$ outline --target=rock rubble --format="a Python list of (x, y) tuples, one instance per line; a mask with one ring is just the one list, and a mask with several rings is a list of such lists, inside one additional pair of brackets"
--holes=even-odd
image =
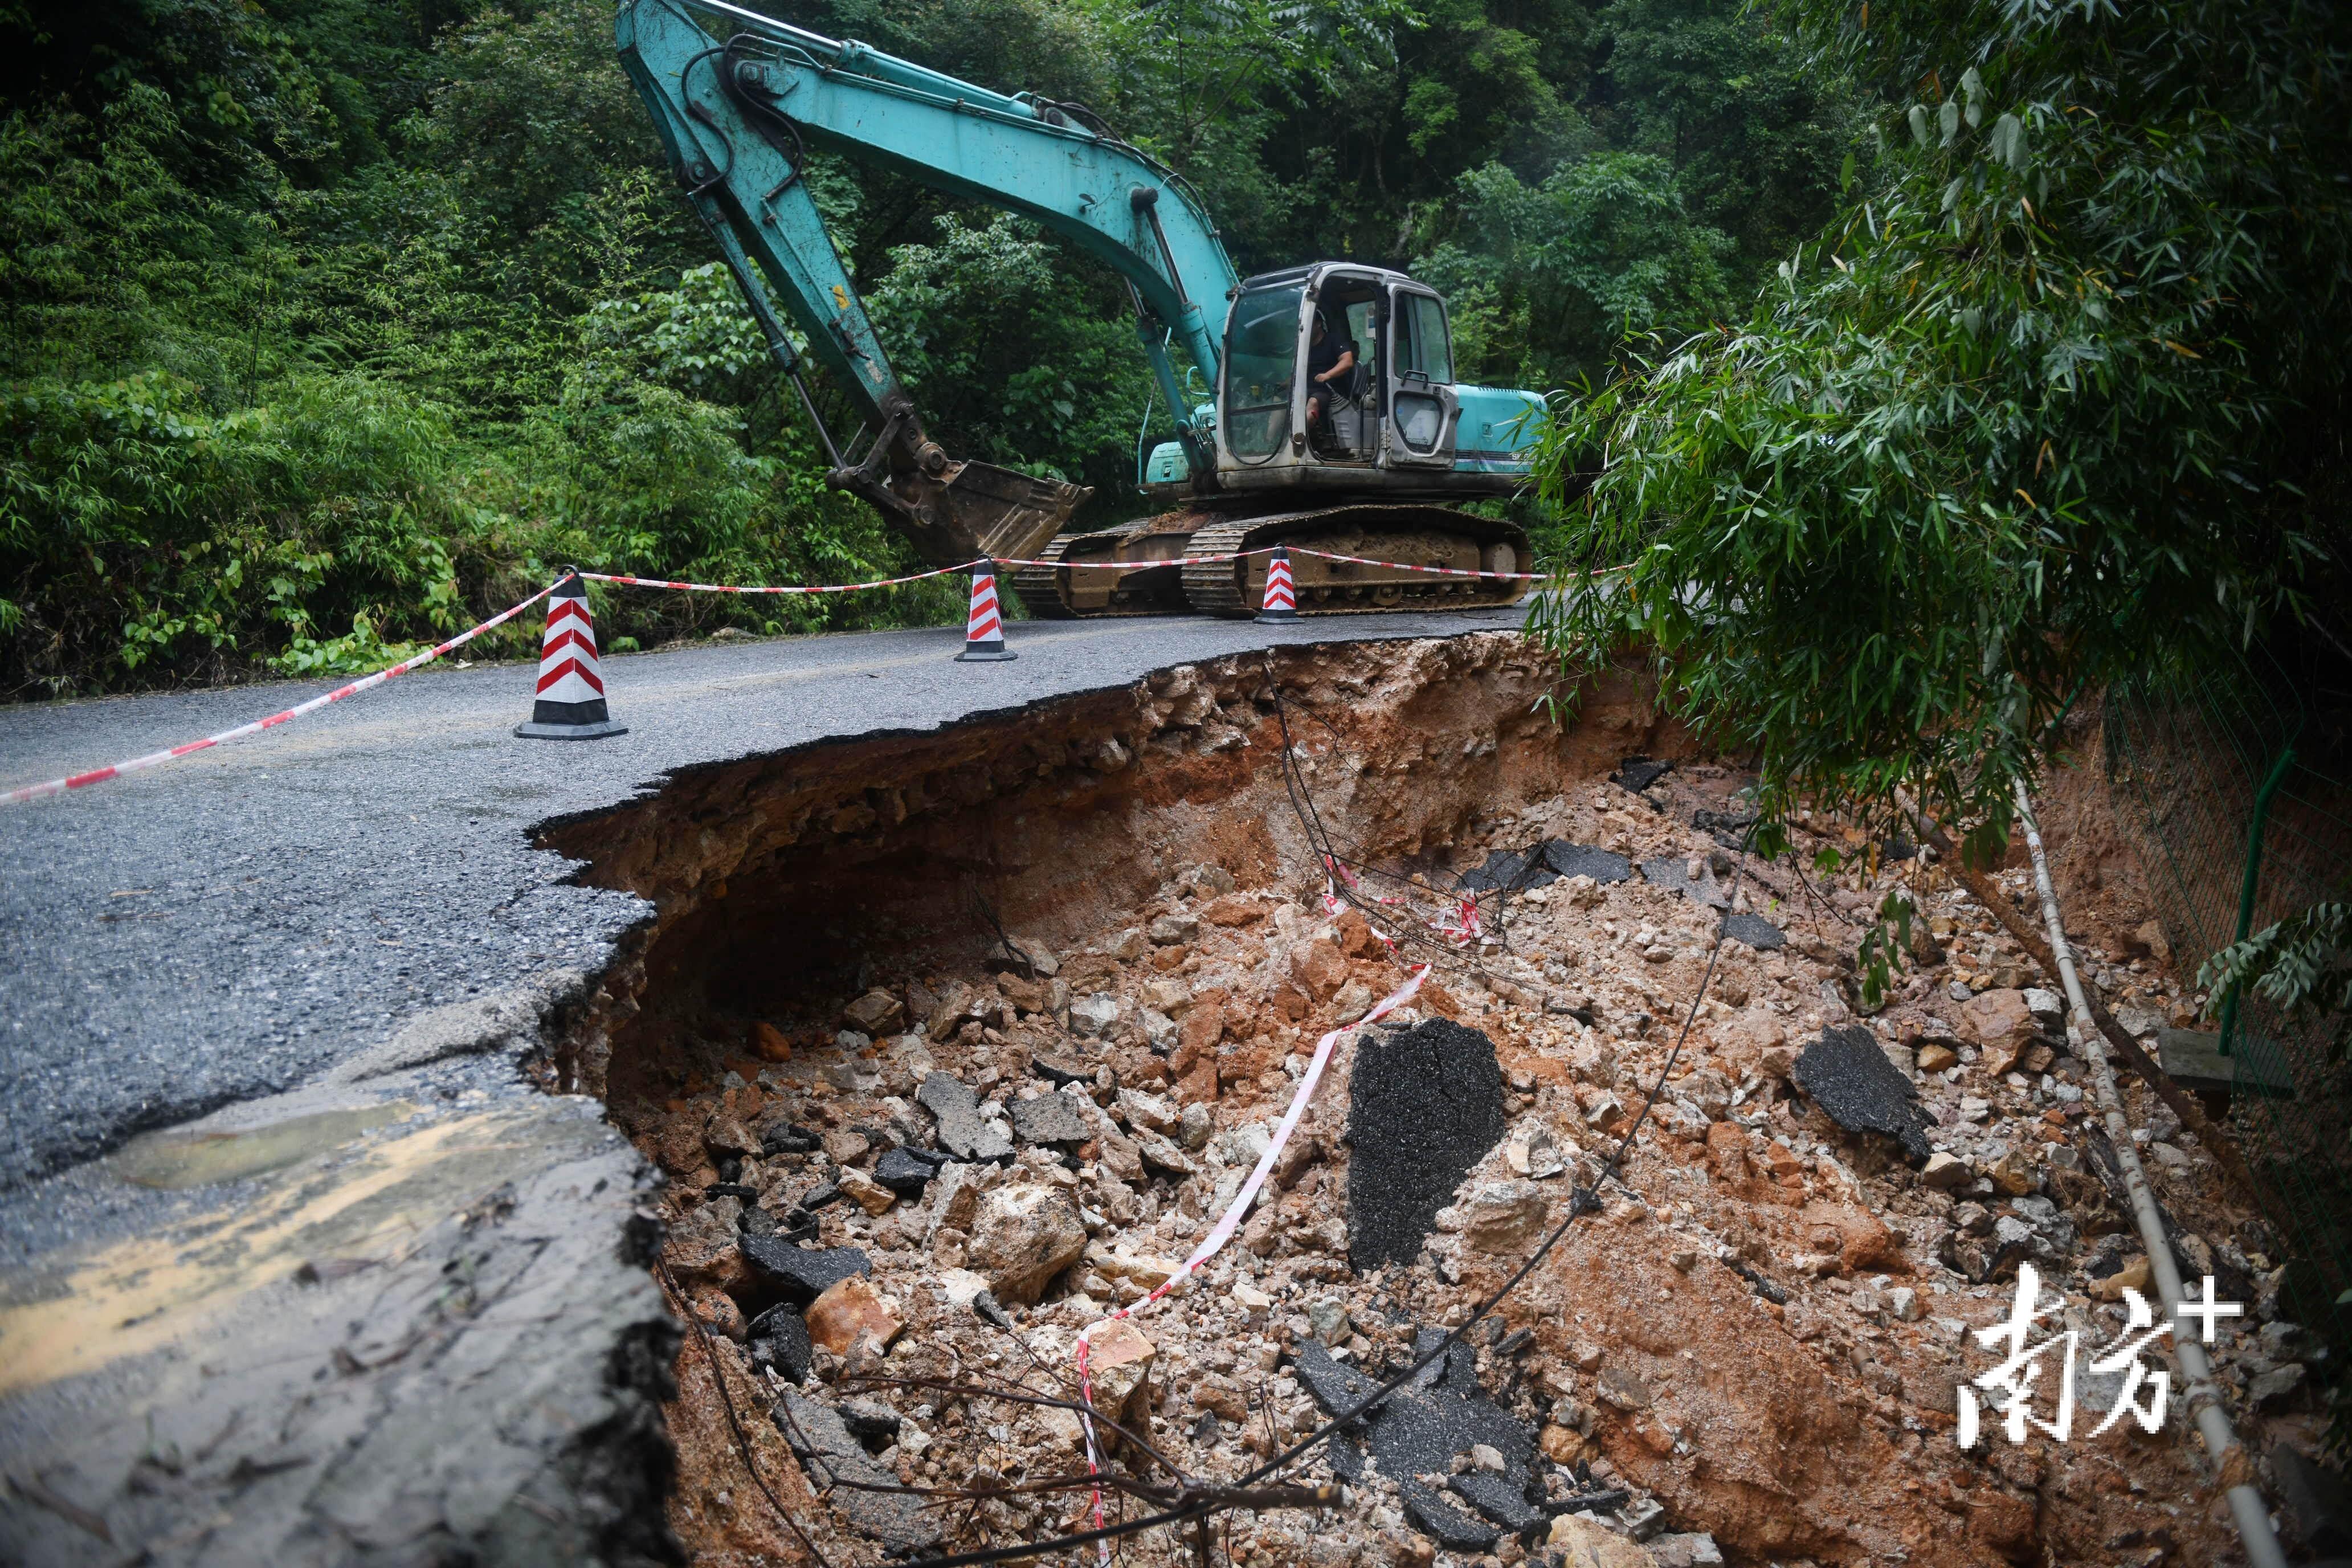
[[(1091, 1341), (1097, 1408), (1198, 1476), (1233, 1477), (1344, 1411), (1441, 1340), (1592, 1188), (1600, 1205), (1488, 1322), (1314, 1454), (1304, 1472), (1346, 1489), (1327, 1514), (1267, 1512), (1234, 1521), (1232, 1553), (1248, 1564), (1720, 1563), (2085, 1560), (2127, 1531), (2207, 1561), (2224, 1539), (2183, 1452), (2125, 1440), (1958, 1451), (1951, 1437), (1957, 1384), (1990, 1364), (1973, 1333), (2004, 1317), (2018, 1265), (2032, 1260), (2087, 1342), (2113, 1336), (2124, 1281), (2146, 1278), (2063, 1020), (1985, 912), (1916, 861), (1801, 883), (1787, 863), (1733, 875), (1738, 775), (1687, 761), (1577, 785), (1489, 823), (1423, 885), (1483, 895), (1489, 933), (1392, 1020), (1345, 1037), (1320, 1094), (1230, 1247), (1167, 1300)], [(961, 971), (859, 973), (793, 1019), (761, 1020), (789, 1055), (713, 1047), (669, 1091), (614, 1110), (666, 1170), (671, 1267), (737, 1310), (720, 1349), (769, 1388), (839, 1530), (896, 1550), (1045, 1536), (1080, 1525), (1083, 1493), (1005, 1494), (953, 1513), (823, 1479), (877, 1476), (915, 1487), (1059, 1475), (1083, 1460), (1071, 1411), (935, 1391), (1073, 1373), (1077, 1331), (1166, 1283), (1261, 1158), (1318, 1035), (1360, 1015), (1406, 975), (1361, 913), (1328, 920), (1313, 888), (1206, 862), (1173, 869), (1145, 902), (1057, 946), (1026, 934)], [(2291, 1422), (2311, 1415), (2303, 1344), (2281, 1316), (2275, 1244), (2221, 1192), (2210, 1155), (2135, 1095), (2188, 1272), (2248, 1301), (2247, 1332), (2218, 1347), (2233, 1403)], [(1894, 875), (1918, 879), (1929, 910), (1922, 944), (1885, 1005), (1865, 1011), (1856, 981), (1857, 924)], [(2181, 1020), (2195, 1007), (2154, 962), (2090, 948), (2089, 978), (2110, 1000)], [(1714, 983), (1630, 1150), (1622, 1183), (1600, 1179), (1666, 1063), (1727, 913)]]

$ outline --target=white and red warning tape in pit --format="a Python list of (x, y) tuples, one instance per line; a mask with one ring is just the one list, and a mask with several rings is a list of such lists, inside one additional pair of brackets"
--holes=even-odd
[(83, 787), (146, 770), (213, 747), (271, 729), (360, 693), (435, 660), (507, 621), (547, 597), (558, 584), (551, 584), (523, 601), (433, 647), (389, 668), (278, 712), (216, 734), (83, 773), (21, 787), (0, 794), (0, 805), (13, 805)]
[[(1370, 893), (1347, 864), (1328, 853), (1324, 858), (1327, 872), (1327, 886), (1320, 898), (1328, 917), (1336, 921), (1351, 907), (1360, 907), (1365, 898), (1384, 906), (1400, 907), (1405, 901), (1398, 896)], [(1428, 928), (1461, 948), (1486, 938), (1477, 899), (1470, 896), (1458, 898), (1436, 918), (1424, 921)], [(1399, 947), (1398, 940), (1368, 922), (1368, 929), (1393, 952)], [(1345, 883), (1356, 896), (1355, 905), (1339, 896), (1335, 877)]]
[[(1092, 1414), (1093, 1394), (1088, 1363), (1092, 1335), (1108, 1324), (1128, 1319), (1159, 1302), (1198, 1271), (1229, 1242), (1255, 1202), (1307, 1110), (1339, 1038), (1373, 1024), (1413, 999), (1430, 973), (1430, 965), (1423, 964), (1402, 984), (1359, 1019), (1326, 1033), (1319, 1038), (1290, 1102), (1261, 1157), (1227, 1209), (1188, 1258), (1165, 1280), (1147, 1295), (1090, 1324), (1078, 1334), (1074, 1354), (1086, 1411), (1080, 1415), (1090, 1476), (1100, 1474)], [(1097, 1530), (1102, 1527), (1102, 1494), (1098, 1485), (1092, 1492), (1093, 1523)], [(1102, 1563), (1110, 1561), (1108, 1541), (1098, 1543)]]

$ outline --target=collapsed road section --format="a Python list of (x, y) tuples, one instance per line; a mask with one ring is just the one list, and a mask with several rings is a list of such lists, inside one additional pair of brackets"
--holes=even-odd
[[(1035, 627), (1018, 663), (955, 666), (953, 630), (711, 645), (605, 661), (625, 697), (629, 732), (588, 749), (519, 742), (516, 672), (490, 666), (401, 680), (248, 744), (0, 816), (13, 875), (0, 881), (0, 1558), (111, 1563), (140, 1551), (166, 1562), (664, 1561), (672, 1458), (661, 1413), (679, 1332), (646, 1268), (642, 1160), (588, 1099), (543, 1095), (515, 1069), (571, 1039), (648, 905), (629, 893), (574, 884), (575, 866), (534, 843), (541, 824), (596, 813), (728, 760), (866, 734), (942, 734), (984, 712), (1008, 723), (1055, 702), (1296, 634), (1201, 620)], [(249, 718), (255, 693), (236, 689), (0, 713), (12, 766), (37, 777)], [(1443, 640), (1511, 616), (1355, 617), (1315, 634), (1321, 642)]]
[[(1018, 1551), (1240, 1483), (1334, 1417), (1347, 1425), (1276, 1479), (1313, 1489), (1122, 1541), (1130, 1557), (1258, 1563), (1985, 1563), (2127, 1550), (2136, 1561), (2229, 1561), (2227, 1521), (2178, 1429), (1959, 1450), (1954, 1413), (2023, 1264), (2055, 1280), (2085, 1342), (2109, 1339), (2141, 1258), (2054, 1012), (1970, 903), (1899, 844), (1882, 862), (1919, 883), (1955, 950), (1864, 1018), (1851, 959), (1865, 885), (1738, 861), (1741, 777), (1656, 728), (1631, 679), (1601, 684), (1561, 731), (1532, 712), (1550, 671), (1502, 637), (1384, 655), (1343, 649), (1206, 663), (1003, 726), (719, 768), (551, 839), (658, 909), (604, 1008), (544, 1066), (551, 1088), (595, 1094), (662, 1173), (665, 1286), (691, 1327), (668, 1416), (681, 1463), (667, 1517), (692, 1562), (713, 1563)], [(2162, 1118), (2178, 1213), (2254, 1302), (2272, 1263), (2205, 1152)], [(1380, 1405), (1360, 1401), (1445, 1338), (1568, 1211), (1664, 1072), (1620, 1183), (1494, 1315)], [(1341, 1041), (1328, 1085), (1277, 1148), (1316, 1042), (1394, 993), (1421, 962), (1434, 969), (1408, 1006)], [(2108, 980), (2145, 1005), (2181, 1005), (2154, 966), (2116, 958)], [(1261, 1166), (1272, 1180), (1229, 1244), (1187, 1272)], [(2276, 1363), (2247, 1341), (2246, 1379)]]
[[(292, 1117), (219, 1123), (124, 1150), (121, 1169), (162, 1190), (236, 1194), (159, 1237), (21, 1282), (0, 1321), (10, 1358), (1, 1522), (42, 1562), (356, 1561), (868, 1563), (1043, 1542), (1248, 1483), (1198, 1529), (1121, 1540), (1129, 1557), (1269, 1564), (1626, 1563), (2231, 1560), (2226, 1524), (2180, 1426), (2085, 1436), (2048, 1436), (1957, 1446), (1958, 1394), (2030, 1265), (2087, 1343), (2110, 1340), (2146, 1271), (2058, 1015), (1985, 911), (1899, 844), (1881, 857), (1930, 901), (1916, 973), (1887, 1007), (1863, 1014), (1851, 958), (1869, 886), (1742, 858), (1741, 775), (1658, 723), (1631, 674), (1598, 680), (1560, 728), (1537, 710), (1556, 672), (1513, 634), (1212, 658), (985, 721), (682, 768), (654, 794), (544, 825), (539, 839), (648, 911), (597, 974), (482, 1027), (551, 1094), (525, 1103), (400, 1073), (331, 1072)], [(2249, 1305), (2245, 1333), (2216, 1349), (2231, 1397), (2275, 1437), (2315, 1422), (2265, 1239), (2193, 1137), (2135, 1100), (2181, 1255)], [(2157, 961), (2090, 942), (2090, 978), (2119, 1008), (2175, 1016), (2190, 1005)], [(1570, 1212), (1581, 1187), (1601, 1205), (1453, 1347), (1376, 1405), (1364, 1396), (1430, 1354)], [(1184, 1273), (1262, 1166), (1267, 1184), (1228, 1243)], [(1281, 1126), (1319, 1040), (1337, 1052), (1296, 1128)], [(1420, 990), (1373, 1027), (1344, 1030), (1428, 964)], [(1339, 1416), (1345, 1425), (1275, 1476), (1253, 1473)], [(438, 1047), (407, 1035), (378, 1067), (431, 1061)], [(89, 1348), (97, 1316), (140, 1360)], [(1638, 1122), (1620, 1181), (1601, 1163)]]

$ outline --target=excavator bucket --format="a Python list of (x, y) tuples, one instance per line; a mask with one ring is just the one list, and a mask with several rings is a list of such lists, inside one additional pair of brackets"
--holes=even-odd
[(889, 490), (925, 524), (919, 542), (926, 554), (942, 565), (984, 557), (995, 560), (1030, 559), (1066, 526), (1075, 510), (1094, 493), (1091, 488), (1029, 475), (977, 460), (949, 461), (933, 472), (903, 473), (890, 478)]

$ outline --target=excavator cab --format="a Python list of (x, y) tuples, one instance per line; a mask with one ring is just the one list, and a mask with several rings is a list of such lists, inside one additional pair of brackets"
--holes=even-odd
[[(1457, 471), (1465, 396), (1481, 415), (1478, 434), (1491, 437), (1498, 411), (1525, 421), (1528, 395), (1456, 385), (1446, 308), (1436, 291), (1399, 272), (1340, 263), (1325, 263), (1253, 278), (1237, 288), (1229, 308), (1218, 412), (1218, 489), (1241, 492), (1274, 489), (1376, 490), (1391, 494), (1490, 493), (1517, 482), (1525, 468), (1498, 487), (1482, 458)], [(1355, 369), (1323, 388), (1309, 381), (1307, 359), (1318, 319), (1355, 353)], [(1309, 428), (1310, 404), (1319, 415)]]

